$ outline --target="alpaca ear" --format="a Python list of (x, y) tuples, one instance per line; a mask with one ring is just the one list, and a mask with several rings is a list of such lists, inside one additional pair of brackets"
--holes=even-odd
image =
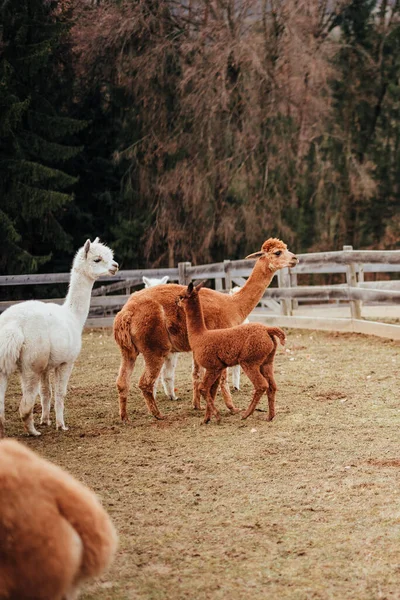
[(193, 290), (193, 282), (190, 282), (187, 289), (187, 293), (192, 294)]
[(161, 281), (162, 284), (166, 284), (169, 278), (168, 274), (167, 276), (164, 276)]
[(147, 285), (149, 288), (150, 284), (150, 283), (147, 277), (143, 276), (142, 279), (142, 280), (146, 287)]
[(195, 288), (197, 292), (205, 285), (206, 281), (207, 280), (205, 280), (201, 281), (201, 282), (197, 284)]
[(84, 252), (85, 258), (86, 260), (90, 247), (91, 243), (89, 238), (85, 243), (84, 248)]
[(99, 243), (100, 239), (99, 237), (96, 237), (94, 241), (92, 242), (95, 243)]
[(246, 255), (246, 259), (257, 259), (265, 255), (265, 252), (263, 251), (259, 251), (254, 253), (253, 253), (247, 256)]

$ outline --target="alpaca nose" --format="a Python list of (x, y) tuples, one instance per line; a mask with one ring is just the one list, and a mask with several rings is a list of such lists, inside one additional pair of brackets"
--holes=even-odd
[(293, 266), (299, 263), (299, 259), (298, 258), (296, 255), (293, 255), (291, 260), (293, 264)]
[(117, 272), (119, 268), (119, 266), (117, 262), (116, 261), (112, 261), (112, 265), (110, 269), (109, 270), (110, 274), (115, 275)]

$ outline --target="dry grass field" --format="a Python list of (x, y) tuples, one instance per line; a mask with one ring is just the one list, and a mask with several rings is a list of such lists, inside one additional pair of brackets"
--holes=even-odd
[[(73, 372), (66, 404), (66, 421), (71, 429), (65, 433), (39, 426), (43, 434), (38, 440), (24, 436), (18, 414), (20, 391), (17, 376), (11, 380), (6, 399), (7, 433), (63, 467), (95, 490), (112, 516), (120, 534), (120, 549), (112, 569), (102, 580), (85, 588), (83, 600), (259, 600), (268, 598), (272, 600), (387, 600), (400, 598), (400, 343), (356, 335), (289, 331), (286, 349), (280, 348), (276, 358), (277, 416), (272, 423), (265, 422), (266, 396), (257, 412), (246, 421), (228, 414), (218, 399), (222, 414), (222, 424), (201, 425), (202, 415), (191, 408), (190, 355), (180, 355), (176, 385), (181, 400), (172, 403), (159, 392), (158, 403), (167, 420), (157, 421), (148, 416), (136, 383), (142, 362), (136, 366), (128, 409), (132, 422), (126, 426), (119, 422), (115, 382), (120, 355), (109, 330), (85, 332), (82, 352)], [(242, 375), (243, 390), (233, 395), (238, 407), (246, 408), (252, 388)]]

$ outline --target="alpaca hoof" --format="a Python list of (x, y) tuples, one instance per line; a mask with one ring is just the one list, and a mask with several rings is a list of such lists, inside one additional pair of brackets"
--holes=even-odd
[(61, 429), (63, 431), (68, 431), (69, 429), (68, 427), (63, 424), (57, 424), (56, 429), (57, 430)]
[(43, 425), (45, 425), (50, 426), (51, 424), (51, 419), (49, 418), (41, 418), (40, 424)]
[(268, 416), (266, 419), (267, 422), (271, 422), (274, 418), (275, 415), (271, 416)]
[(120, 415), (121, 421), (124, 423), (128, 423), (126, 424), (130, 423), (130, 419), (128, 415), (125, 413)]
[(241, 417), (242, 420), (244, 420), (248, 418), (249, 414), (244, 413)]
[(164, 420), (166, 417), (160, 413), (153, 414), (153, 416), (158, 420)]
[(231, 414), (237, 414), (241, 412), (242, 411), (238, 408), (234, 407), (230, 409), (229, 409)]
[(28, 431), (28, 435), (35, 437), (37, 437), (41, 436), (41, 433), (35, 429)]

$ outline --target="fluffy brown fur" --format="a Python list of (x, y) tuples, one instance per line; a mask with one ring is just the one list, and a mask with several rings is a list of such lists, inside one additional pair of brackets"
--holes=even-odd
[(84, 581), (101, 574), (109, 565), (113, 558), (117, 544), (117, 535), (109, 517), (98, 501), (94, 493), (60, 468), (41, 458), (22, 444), (12, 440), (2, 440), (0, 444), (0, 600), (71, 600), (78, 597), (80, 584)]
[[(144, 396), (149, 412), (157, 418), (162, 418), (153, 395), (154, 385), (166, 356), (171, 352), (186, 352), (190, 350), (184, 310), (176, 304), (177, 297), (186, 291), (186, 286), (167, 284), (134, 292), (114, 320), (114, 335), (122, 355), (122, 360), (117, 381), (121, 420), (128, 420), (126, 408), (131, 376), (137, 356), (142, 352), (145, 363), (145, 369), (139, 381), (139, 386)], [(258, 303), (277, 270), (295, 266), (298, 261), (296, 256), (288, 250), (286, 244), (277, 239), (269, 239), (263, 245), (260, 251), (246, 257), (258, 259), (249, 278), (240, 291), (233, 295), (225, 294), (206, 288), (201, 289), (200, 293), (206, 326), (209, 330), (232, 327), (241, 324)], [(193, 372), (193, 406), (200, 409), (199, 378), (199, 366), (195, 360)], [(222, 387), (225, 403), (231, 412), (238, 412), (233, 404), (227, 383)]]
[(192, 283), (188, 286), (186, 293), (179, 298), (179, 302), (185, 310), (188, 334), (195, 361), (206, 370), (200, 389), (201, 394), (205, 397), (207, 405), (204, 422), (208, 423), (213, 413), (220, 421), (220, 415), (214, 404), (215, 396), (222, 372), (228, 367), (240, 365), (254, 386), (254, 392), (252, 400), (242, 416), (243, 420), (253, 413), (262, 395), (267, 391), (269, 408), (268, 421), (273, 420), (275, 413), (275, 394), (277, 389), (273, 374), (273, 363), (277, 345), (276, 337), (284, 344), (285, 340), (285, 333), (279, 327), (270, 327), (257, 323), (244, 324), (227, 329), (222, 329), (210, 331), (206, 327), (199, 292), (203, 284), (194, 287)]

